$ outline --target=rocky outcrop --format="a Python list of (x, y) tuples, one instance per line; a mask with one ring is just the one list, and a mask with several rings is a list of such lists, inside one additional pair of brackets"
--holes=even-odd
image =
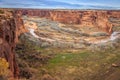
[(50, 20), (61, 22), (67, 24), (79, 24), (84, 27), (84, 26), (93, 27), (97, 27), (109, 33), (113, 32), (112, 31), (113, 24), (111, 23), (109, 19), (112, 18), (120, 18), (120, 11), (113, 11), (107, 10), (109, 11), (99, 10), (82, 10), (84, 11), (80, 10), (82, 11), (78, 10), (31, 10), (33, 9), (28, 10), (24, 9), (19, 9), (21, 10), (17, 10), (16, 13), (19, 13), (23, 15), (34, 16), (38, 16), (42, 18), (52, 19)]
[(16, 40), (14, 41), (18, 42), (18, 37), (19, 37), (21, 33), (23, 33), (27, 31), (25, 27), (24, 28), (24, 24), (22, 18), (20, 14), (15, 14), (14, 12), (14, 17), (16, 28), (17, 26), (16, 31)]
[(4, 58), (8, 61), (9, 65), (9, 68), (11, 72), (11, 77), (13, 77), (17, 78), (19, 74), (19, 71), (18, 66), (16, 62), (15, 53), (16, 42), (18, 41), (18, 37), (21, 33), (25, 31), (25, 29), (23, 25), (22, 21), (19, 15), (14, 14), (12, 10), (6, 10), (2, 9), (0, 10), (4, 12), (5, 13), (0, 13), (0, 57)]

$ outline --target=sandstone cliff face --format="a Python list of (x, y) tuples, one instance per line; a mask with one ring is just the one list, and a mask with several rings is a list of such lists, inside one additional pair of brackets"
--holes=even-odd
[(9, 68), (12, 74), (11, 74), (12, 76), (10, 77), (18, 77), (19, 73), (18, 65), (17, 65), (15, 57), (15, 51), (16, 43), (18, 39), (18, 35), (26, 30), (22, 30), (25, 29), (19, 16), (17, 15), (13, 16), (15, 15), (10, 11), (6, 10), (2, 10), (0, 10), (5, 12), (1, 14), (0, 15), (0, 57), (4, 58), (8, 61), (9, 65)]
[(21, 14), (14, 14), (14, 17), (16, 28), (17, 26), (16, 31), (16, 38), (15, 42), (18, 42), (18, 38), (20, 34), (26, 32), (27, 31), (25, 27), (24, 28), (24, 24), (21, 16), (19, 15)]
[(116, 11), (107, 11), (108, 16), (114, 18), (120, 18), (120, 10)]
[(25, 10), (26, 9), (22, 10), (15, 11), (17, 12), (15, 13), (19, 13), (23, 15), (34, 16), (38, 16), (42, 18), (47, 18), (52, 20), (55, 21), (61, 22), (67, 24), (79, 24), (84, 27), (84, 26), (93, 27), (97, 27), (104, 30), (105, 31), (109, 33), (113, 32), (112, 31), (113, 24), (109, 21), (109, 18), (120, 18), (120, 11), (106, 11), (102, 10), (104, 11), (100, 10), (101, 11), (97, 10), (99, 11), (95, 10), (88, 10), (84, 11), (86, 10), (81, 11), (77, 10), (31, 10), (33, 9), (29, 10)]

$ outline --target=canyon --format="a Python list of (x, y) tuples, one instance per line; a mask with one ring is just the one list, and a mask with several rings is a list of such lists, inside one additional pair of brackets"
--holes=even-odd
[[(120, 11), (118, 10), (51, 10), (23, 9), (0, 9), (0, 56), (1, 58), (5, 58), (9, 64), (9, 68), (11, 72), (11, 77), (18, 78), (19, 78), (22, 71), (20, 70), (21, 66), (19, 66), (24, 60), (23, 64), (28, 66), (28, 62), (32, 62), (30, 58), (32, 54), (33, 60), (35, 57), (35, 61), (37, 59), (39, 64), (43, 65), (41, 61), (46, 61), (54, 55), (59, 55), (55, 52), (61, 53), (63, 50), (63, 54), (62, 58), (63, 60), (67, 58), (66, 53), (70, 53), (70, 54), (70, 55), (74, 55), (73, 58), (82, 50), (86, 49), (87, 48), (93, 51), (97, 48), (100, 51), (106, 51), (109, 49), (114, 48), (119, 51), (115, 54), (116, 59), (116, 55), (119, 55), (120, 27)], [(68, 76), (68, 73), (74, 72), (75, 70), (81, 71), (73, 67), (69, 66), (70, 70), (67, 74), (64, 75)], [(52, 80), (64, 80), (68, 78), (54, 79), (50, 77), (52, 76), (47, 75)], [(26, 56), (27, 54), (29, 60), (25, 62)], [(114, 56), (108, 55), (110, 54), (104, 54), (107, 55), (111, 58), (111, 57), (114, 58)], [(91, 64), (95, 64), (90, 57)], [(105, 76), (105, 80), (109, 79), (110, 77)], [(29, 66), (30, 67), (34, 63), (34, 60)], [(73, 54), (75, 50), (76, 55), (72, 54), (71, 53), (73, 52)], [(55, 75), (59, 76), (57, 72), (56, 71)], [(37, 45), (37, 49), (34, 53), (34, 48), (35, 50)], [(21, 62), (18, 62), (19, 59), (16, 58), (20, 58)], [(72, 76), (70, 80), (74, 80)], [(110, 73), (109, 73), (109, 75), (115, 75)], [(21, 74), (24, 76), (26, 73)], [(85, 79), (84, 79), (85, 75), (82, 80), (87, 80)], [(87, 71), (92, 73), (90, 70)], [(66, 52), (64, 54), (64, 49)], [(82, 77), (83, 75), (78, 75)], [(100, 54), (98, 53), (97, 57)], [(64, 74), (63, 75), (60, 73), (62, 77)], [(15, 50), (17, 47), (17, 51)], [(80, 68), (84, 70), (82, 67)], [(44, 54), (47, 53), (49, 54)], [(39, 59), (37, 58), (40, 57)], [(77, 65), (79, 64), (74, 64)], [(97, 74), (96, 72), (95, 75)], [(35, 79), (38, 80), (40, 79)], [(41, 79), (44, 80), (46, 79)]]
[[(112, 37), (111, 36), (111, 40), (109, 39), (112, 33), (114, 34), (114, 32), (118, 34), (119, 37), (119, 31), (113, 30), (113, 28), (115, 29), (119, 27), (120, 25), (120, 15), (119, 17), (120, 12), (112, 10), (114, 11), (107, 10), (109, 11), (101, 10), (62, 10), (27, 10), (23, 9), (25, 10), (16, 10), (16, 13), (18, 13), (23, 16), (24, 25), (25, 25), (33, 36), (34, 37), (26, 37), (29, 38), (35, 42), (39, 42), (37, 43), (41, 45), (39, 46), (48, 47), (59, 47), (74, 48), (86, 48), (86, 46), (91, 46), (91, 44), (102, 44), (100, 43), (104, 44), (104, 42), (110, 42), (110, 44), (114, 42), (112, 39), (116, 36)], [(33, 38), (36, 37), (36, 39)], [(116, 39), (115, 37), (114, 41)]]
[(29, 10), (25, 9), (19, 9), (21, 10), (17, 10), (16, 13), (18, 13), (22, 15), (33, 16), (37, 16), (42, 18), (46, 18), (52, 20), (52, 21), (56, 21), (67, 24), (80, 24), (80, 27), (84, 26), (91, 27), (99, 27), (99, 29), (101, 29), (107, 32), (112, 33), (112, 27), (118, 25), (114, 23), (111, 21), (114, 19), (119, 19), (120, 17), (120, 11), (118, 10), (119, 11), (115, 10), (107, 10), (109, 11), (105, 10), (107, 11), (103, 10), (36, 10), (32, 9), (34, 10), (30, 9), (31, 10), (27, 9)]

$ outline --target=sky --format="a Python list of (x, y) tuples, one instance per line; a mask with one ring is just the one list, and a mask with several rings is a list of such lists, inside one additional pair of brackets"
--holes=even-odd
[(47, 9), (120, 9), (120, 0), (0, 0), (0, 8), (32, 8)]

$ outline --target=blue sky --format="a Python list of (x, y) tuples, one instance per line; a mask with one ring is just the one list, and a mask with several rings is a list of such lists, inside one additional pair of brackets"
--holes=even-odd
[(0, 0), (0, 7), (3, 8), (48, 8), (52, 9), (50, 8), (55, 9), (120, 9), (120, 0)]

